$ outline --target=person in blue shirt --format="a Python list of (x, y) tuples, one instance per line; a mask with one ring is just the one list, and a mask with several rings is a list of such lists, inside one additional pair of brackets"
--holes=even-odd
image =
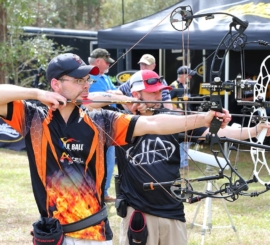
[[(110, 65), (116, 61), (110, 57), (110, 53), (105, 49), (98, 48), (94, 50), (93, 50), (88, 59), (89, 65), (93, 65), (98, 67), (100, 71), (98, 75), (95, 76), (91, 75), (91, 78), (95, 81), (90, 87), (89, 92), (98, 92), (102, 91), (105, 92), (109, 90), (116, 90), (116, 88), (110, 79), (106, 74), (109, 70)], [(106, 153), (107, 173), (107, 177), (105, 187), (105, 193), (104, 191), (105, 196), (104, 198), (105, 202), (111, 202), (115, 201), (115, 197), (109, 195), (108, 190), (110, 187), (111, 177), (112, 179), (114, 169), (115, 161), (115, 150), (114, 146), (110, 146), (107, 151)]]

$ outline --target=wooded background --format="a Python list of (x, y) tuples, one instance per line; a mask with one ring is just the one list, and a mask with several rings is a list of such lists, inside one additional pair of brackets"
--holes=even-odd
[[(59, 1), (40, 0), (0, 0), (0, 53), (1, 57), (0, 62), (0, 83), (12, 83), (23, 86), (29, 86), (33, 79), (33, 75), (32, 71), (36, 71), (40, 67), (46, 68), (46, 65), (51, 58), (59, 53), (69, 51), (72, 47), (56, 46), (52, 41), (41, 35), (38, 37), (26, 39), (22, 37), (23, 30), (20, 28), (26, 26), (63, 28), (96, 31), (130, 22), (139, 19), (157, 12), (181, 1), (173, 0), (169, 0), (165, 1), (161, 0), (66, 0)], [(25, 77), (26, 72), (29, 76)]]

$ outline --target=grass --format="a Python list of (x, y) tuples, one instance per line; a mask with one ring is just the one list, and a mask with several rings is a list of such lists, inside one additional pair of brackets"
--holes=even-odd
[[(240, 197), (236, 202), (227, 202), (220, 199), (210, 199), (209, 205), (205, 205), (205, 199), (196, 204), (189, 204), (185, 203), (185, 209), (187, 222), (189, 241), (189, 245), (205, 244), (210, 245), (222, 244), (231, 245), (239, 244), (250, 245), (256, 244), (265, 245), (269, 244), (270, 224), (270, 214), (269, 210), (270, 196), (270, 191), (257, 197), (252, 198), (248, 197)], [(27, 245), (31, 244), (31, 238), (30, 231), (32, 228), (32, 223), (38, 219), (38, 211), (34, 199), (30, 182), (30, 177), (27, 158), (24, 152), (18, 152), (0, 149), (0, 186), (1, 190), (0, 195), (0, 244), (3, 245)], [(239, 155), (240, 162), (238, 166), (238, 171), (246, 178), (250, 175), (253, 166), (248, 152), (244, 152)], [(118, 244), (119, 232), (119, 226), (121, 218), (116, 215), (115, 211), (114, 204), (108, 204), (109, 216), (111, 226), (114, 232), (114, 245)], [(206, 165), (191, 162), (189, 167), (197, 169), (185, 173), (185, 177), (196, 177), (205, 175), (197, 168), (205, 170)], [(203, 220), (211, 213), (211, 218), (206, 222), (212, 224), (212, 229), (208, 229), (201, 227)], [(201, 190), (205, 187), (204, 183), (194, 183), (193, 188), (197, 190)], [(112, 179), (110, 194), (114, 195), (114, 184)], [(255, 185), (250, 189), (253, 190), (263, 188), (263, 186)], [(217, 181), (218, 186), (223, 182)], [(232, 222), (236, 230), (232, 229)], [(231, 160), (235, 157), (231, 155)], [(207, 207), (212, 207), (209, 209), (204, 209)], [(196, 210), (197, 214), (194, 222)], [(231, 222), (228, 216), (229, 214), (231, 218)], [(237, 237), (239, 237), (240, 243)]]

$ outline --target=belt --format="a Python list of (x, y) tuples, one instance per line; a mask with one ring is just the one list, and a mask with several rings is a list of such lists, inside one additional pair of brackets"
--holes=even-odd
[(64, 233), (68, 233), (73, 232), (84, 229), (88, 227), (97, 225), (98, 224), (102, 221), (106, 219), (108, 216), (106, 205), (100, 210), (100, 211), (88, 217), (83, 219), (69, 224), (63, 225), (62, 224), (63, 231)]

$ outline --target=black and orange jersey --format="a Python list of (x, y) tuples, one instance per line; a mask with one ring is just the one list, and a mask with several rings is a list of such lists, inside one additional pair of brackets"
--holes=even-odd
[[(48, 216), (57, 218), (61, 224), (66, 224), (75, 222), (85, 218), (97, 212), (102, 208), (104, 196), (103, 191), (105, 183), (106, 169), (104, 158), (106, 148), (112, 145), (124, 145), (131, 142), (134, 128), (138, 117), (105, 110), (95, 111), (91, 112), (85, 108), (81, 108), (75, 107), (67, 122), (64, 121), (58, 110), (53, 111), (46, 107), (38, 106), (34, 103), (22, 101), (16, 101), (8, 104), (8, 114), (4, 121), (25, 137), (25, 141), (30, 167), (32, 186), (36, 202), (40, 213), (43, 218)], [(100, 240), (112, 240), (112, 233), (107, 220), (98, 225), (76, 232), (66, 234), (79, 239)]]

